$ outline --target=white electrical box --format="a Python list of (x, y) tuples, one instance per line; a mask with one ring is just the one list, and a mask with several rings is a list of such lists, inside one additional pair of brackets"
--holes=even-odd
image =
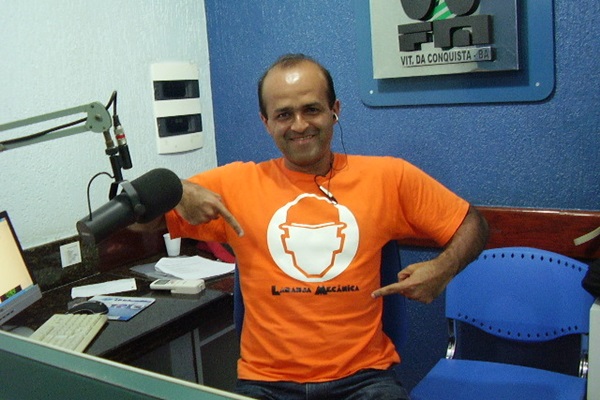
[(198, 68), (196, 64), (184, 62), (168, 62), (151, 64), (151, 73), (153, 85), (155, 126), (158, 153), (163, 154), (183, 152), (197, 149), (203, 146), (202, 108), (201, 106)]

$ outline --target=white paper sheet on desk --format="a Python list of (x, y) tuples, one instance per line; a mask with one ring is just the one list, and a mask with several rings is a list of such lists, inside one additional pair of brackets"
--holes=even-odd
[(230, 273), (234, 271), (235, 267), (235, 263), (227, 263), (212, 260), (198, 256), (182, 257), (170, 258), (166, 257), (161, 259), (157, 262), (155, 267), (158, 271), (175, 276), (181, 279), (206, 279)]
[(89, 297), (99, 295), (104, 295), (129, 291), (136, 290), (137, 286), (134, 278), (130, 278), (117, 280), (96, 284), (86, 285), (72, 288), (71, 293), (71, 297), (74, 299), (80, 297)]

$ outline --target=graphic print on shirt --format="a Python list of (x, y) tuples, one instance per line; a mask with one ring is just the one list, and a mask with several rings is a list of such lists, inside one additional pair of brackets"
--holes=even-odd
[(329, 199), (312, 194), (302, 194), (275, 212), (269, 224), (267, 232), (268, 248), (275, 263), (283, 272), (295, 279), (305, 282), (324, 282), (334, 278), (342, 273), (350, 265), (357, 251), (359, 239), (359, 233), (357, 221), (349, 209), (342, 205), (332, 203)]

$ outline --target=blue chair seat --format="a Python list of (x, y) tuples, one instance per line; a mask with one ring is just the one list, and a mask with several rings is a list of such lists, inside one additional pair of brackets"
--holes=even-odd
[(586, 387), (586, 379), (544, 370), (508, 364), (467, 360), (441, 359), (420, 383), (411, 393), (411, 400), (442, 400), (446, 399), (461, 400), (483, 399), (490, 400), (524, 399), (535, 400), (581, 399), (585, 393)]

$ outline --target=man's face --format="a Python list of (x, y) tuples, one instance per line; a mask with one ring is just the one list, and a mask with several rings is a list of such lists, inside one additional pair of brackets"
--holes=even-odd
[(286, 166), (292, 170), (308, 173), (323, 175), (329, 171), (330, 163), (330, 146), (333, 133), (333, 126), (336, 120), (332, 114), (339, 112), (339, 101), (335, 102), (334, 107), (330, 108), (327, 99), (327, 85), (326, 80), (318, 66), (310, 62), (302, 62), (292, 67), (277, 67), (269, 72), (263, 82), (263, 98), (267, 115), (261, 118), (267, 130), (282, 153), (286, 162)]

